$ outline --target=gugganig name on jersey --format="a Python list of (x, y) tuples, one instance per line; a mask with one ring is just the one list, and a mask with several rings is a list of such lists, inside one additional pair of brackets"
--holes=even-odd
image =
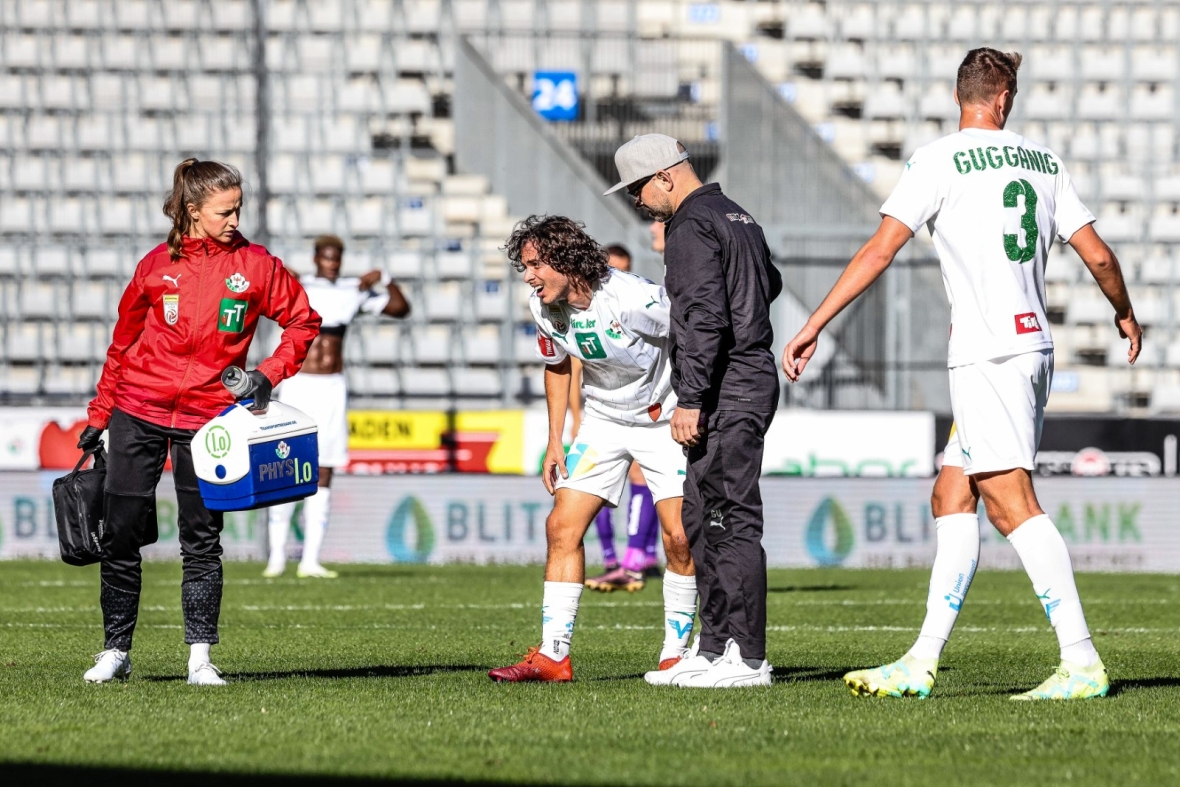
[(1007, 145), (970, 148), (965, 151), (958, 151), (953, 154), (953, 161), (958, 172), (964, 176), (974, 171), (984, 171), (989, 168), (996, 169), (1007, 167), (1019, 168), (1051, 175), (1056, 175), (1059, 171), (1059, 165), (1050, 154), (1015, 146)]

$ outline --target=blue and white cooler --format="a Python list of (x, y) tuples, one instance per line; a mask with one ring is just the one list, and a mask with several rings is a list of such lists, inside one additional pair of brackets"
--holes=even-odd
[(272, 399), (266, 412), (256, 413), (248, 410), (249, 400), (230, 406), (198, 431), (192, 442), (192, 455), (201, 495), (208, 509), (215, 511), (232, 511), (247, 510), (305, 498), (316, 492), (319, 471), (317, 427), (313, 419), (301, 411)]

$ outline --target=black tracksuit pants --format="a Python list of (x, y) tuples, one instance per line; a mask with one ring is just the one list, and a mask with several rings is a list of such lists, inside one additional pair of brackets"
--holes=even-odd
[(696, 569), (699, 598), (700, 650), (720, 654), (729, 638), (735, 639), (744, 659), (764, 659), (766, 630), (766, 556), (761, 544), (764, 526), (760, 482), (765, 434), (775, 414), (721, 409), (708, 415), (706, 432), (698, 445), (687, 450), (687, 475), (684, 487), (683, 523)]
[(217, 643), (222, 584), (220, 533), (223, 525), (223, 514), (207, 510), (200, 495), (190, 449), (195, 431), (157, 426), (115, 409), (109, 425), (109, 455), (105, 487), (105, 529), (102, 535), (101, 594), (106, 649), (130, 650), (137, 618), (141, 585), (141, 547), (157, 541), (156, 492), (170, 445), (178, 504), (178, 525), (183, 565), (181, 593), (186, 643)]

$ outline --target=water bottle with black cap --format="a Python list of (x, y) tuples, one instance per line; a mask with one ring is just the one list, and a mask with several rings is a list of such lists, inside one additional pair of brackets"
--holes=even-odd
[(221, 380), (226, 389), (233, 395), (236, 402), (249, 398), (254, 400), (247, 408), (252, 411), (265, 411), (269, 405), (273, 386), (268, 378), (258, 370), (254, 370), (247, 372), (235, 365), (231, 365), (224, 370), (221, 376)]

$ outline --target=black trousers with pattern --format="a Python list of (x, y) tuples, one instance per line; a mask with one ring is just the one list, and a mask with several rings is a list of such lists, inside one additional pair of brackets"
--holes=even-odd
[(178, 505), (178, 526), (183, 566), (181, 593), (186, 643), (217, 643), (223, 580), (222, 576), (220, 535), (223, 525), (222, 513), (208, 511), (200, 495), (190, 450), (194, 431), (159, 426), (129, 415), (117, 409), (112, 414), (108, 436), (108, 466), (105, 487), (105, 529), (102, 540), (101, 585), (100, 599), (103, 613), (106, 649), (130, 650), (137, 618), (141, 585), (141, 547), (157, 541), (156, 491), (170, 447)]
[(687, 450), (687, 477), (684, 485), (683, 524), (696, 569), (699, 598), (700, 650), (721, 654), (728, 639), (735, 639), (744, 659), (765, 659), (767, 574), (766, 556), (761, 544), (764, 526), (760, 482), (765, 435), (775, 414), (721, 409), (708, 415), (706, 432), (698, 445)]

